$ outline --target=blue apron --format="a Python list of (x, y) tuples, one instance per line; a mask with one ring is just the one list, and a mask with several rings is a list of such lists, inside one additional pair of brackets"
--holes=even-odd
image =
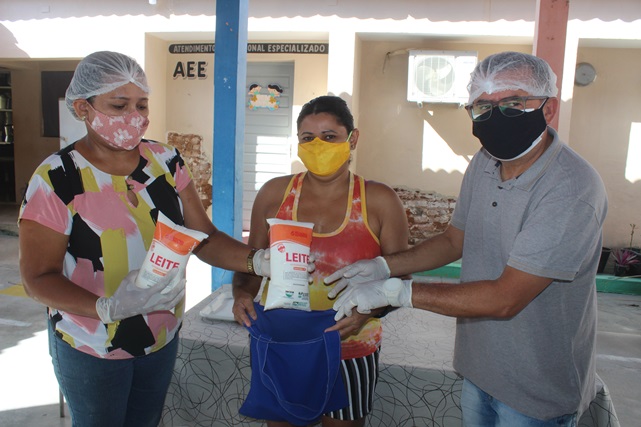
[(347, 397), (346, 388), (340, 374), (340, 334), (336, 331), (326, 333), (322, 331), (334, 324), (335, 310), (307, 312), (289, 309), (273, 309), (265, 312), (263, 307), (254, 303), (258, 319), (248, 328), (250, 335), (250, 349), (252, 370), (250, 390), (245, 401), (238, 411), (243, 415), (258, 419), (277, 421), (286, 421), (294, 425), (306, 425), (317, 422), (325, 413), (347, 407), (349, 403)]

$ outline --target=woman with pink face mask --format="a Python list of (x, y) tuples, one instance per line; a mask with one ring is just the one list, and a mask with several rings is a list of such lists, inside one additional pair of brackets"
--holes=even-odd
[[(314, 223), (310, 254), (316, 260), (309, 290), (311, 312), (287, 309), (265, 310), (265, 297), (269, 290), (269, 283), (265, 283), (262, 294), (258, 295), (261, 285), (259, 278), (240, 273), (234, 275), (233, 285), (234, 305), (232, 310), (238, 323), (247, 327), (252, 335), (252, 356), (261, 348), (255, 336), (259, 333), (284, 342), (285, 353), (277, 355), (291, 367), (298, 358), (311, 361), (293, 374), (289, 372), (265, 371), (265, 366), (271, 369), (270, 358), (274, 353), (266, 353), (265, 364), (257, 361), (258, 357), (252, 357), (252, 376), (250, 391), (240, 411), (243, 415), (266, 420), (269, 427), (316, 424), (320, 420), (324, 427), (362, 427), (371, 408), (378, 372), (378, 359), (382, 337), (380, 316), (382, 309), (366, 314), (357, 313), (338, 322), (334, 321), (332, 285), (326, 285), (322, 280), (337, 268), (358, 260), (393, 253), (407, 248), (409, 233), (406, 215), (400, 200), (393, 189), (382, 183), (366, 180), (350, 171), (351, 151), (355, 149), (360, 135), (346, 101), (336, 96), (321, 96), (304, 104), (298, 117), (298, 155), (306, 168), (307, 172), (275, 178), (265, 183), (259, 191), (252, 209), (249, 243), (258, 248), (269, 248), (269, 218)], [(274, 390), (268, 389), (260, 375), (268, 375)], [(338, 373), (332, 378), (328, 371), (335, 366)], [(321, 336), (326, 345), (315, 345)], [(294, 401), (285, 399), (280, 396), (294, 396)], [(306, 391), (297, 395), (298, 388)]]
[(45, 159), (33, 174), (26, 191), (19, 216), (20, 266), (25, 289), (30, 296), (47, 307), (50, 351), (56, 376), (69, 408), (74, 426), (117, 426), (156, 427), (159, 423), (177, 352), (178, 336), (184, 310), (185, 281), (183, 272), (144, 290), (133, 284), (152, 241), (159, 212), (176, 224), (205, 233), (209, 237), (193, 251), (201, 260), (221, 268), (256, 274), (266, 274), (270, 268), (263, 254), (217, 230), (205, 212), (186, 164), (178, 151), (171, 146), (142, 138), (149, 124), (148, 96), (150, 92), (144, 72), (134, 59), (120, 53), (104, 51), (91, 54), (79, 63), (66, 94), (66, 104), (74, 116), (86, 124), (87, 134), (79, 140)]

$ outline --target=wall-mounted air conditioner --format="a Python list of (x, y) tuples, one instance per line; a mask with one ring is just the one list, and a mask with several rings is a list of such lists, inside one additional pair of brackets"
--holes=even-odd
[(420, 103), (452, 103), (465, 104), (468, 100), (467, 84), (469, 83), (470, 75), (477, 63), (477, 53), (470, 51), (444, 51), (410, 50), (409, 55), (408, 78), (408, 90), (407, 97), (408, 101)]

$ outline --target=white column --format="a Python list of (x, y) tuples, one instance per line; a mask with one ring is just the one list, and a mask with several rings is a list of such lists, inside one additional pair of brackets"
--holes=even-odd
[[(330, 32), (329, 39), (328, 72), (328, 94), (339, 96), (346, 101), (355, 119), (355, 126), (358, 127), (358, 93), (356, 81), (358, 76), (359, 62), (358, 53), (360, 44), (357, 39), (356, 35), (353, 31), (340, 30)], [(356, 164), (356, 152), (354, 150), (350, 169), (354, 171)]]

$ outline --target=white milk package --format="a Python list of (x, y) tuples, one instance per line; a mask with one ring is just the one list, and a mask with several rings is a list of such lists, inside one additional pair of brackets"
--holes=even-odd
[(270, 240), (270, 265), (271, 275), (265, 303), (265, 310), (277, 308), (285, 308), (311, 311), (309, 299), (309, 281), (308, 264), (314, 223), (301, 222), (271, 218), (266, 220), (270, 226), (269, 234)]
[(178, 270), (178, 280), (184, 276), (187, 262), (194, 248), (208, 236), (204, 233), (186, 228), (176, 224), (159, 211), (153, 240), (134, 283), (141, 288), (150, 288), (176, 267)]

